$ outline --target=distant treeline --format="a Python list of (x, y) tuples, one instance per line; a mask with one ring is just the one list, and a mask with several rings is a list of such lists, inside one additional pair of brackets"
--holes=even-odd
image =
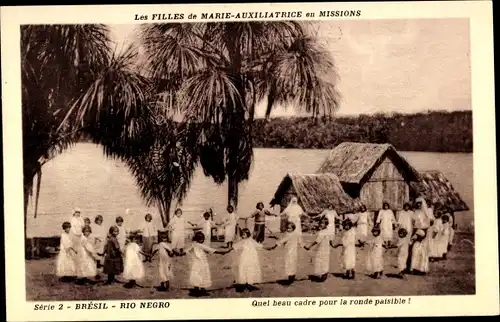
[(268, 120), (260, 119), (255, 120), (253, 134), (253, 143), (255, 147), (270, 148), (295, 148), (318, 149), (330, 149), (344, 141), (375, 143), (391, 143), (397, 150), (410, 151), (441, 152), (472, 152), (473, 144), (472, 111), (447, 112), (437, 111), (430, 111), (426, 113), (410, 114), (389, 114), (362, 115), (355, 117), (338, 117), (330, 119), (292, 118), (276, 118)]

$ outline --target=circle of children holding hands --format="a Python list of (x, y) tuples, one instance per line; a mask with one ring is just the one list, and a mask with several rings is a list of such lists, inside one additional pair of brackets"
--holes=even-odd
[[(408, 202), (396, 217), (386, 201), (374, 221), (364, 205), (355, 213), (344, 214), (342, 220), (332, 205), (319, 214), (318, 232), (313, 242), (307, 245), (303, 240), (301, 216), (305, 214), (294, 196), (281, 215), (287, 216), (286, 233), (272, 246), (264, 247), (266, 216), (281, 216), (264, 209), (264, 204), (259, 201), (254, 212), (246, 219), (255, 218), (253, 237), (249, 229), (238, 227), (239, 218), (231, 205), (227, 207), (227, 215), (220, 224), (214, 223), (212, 209), (203, 214), (203, 219), (198, 223), (192, 223), (183, 217), (181, 209), (176, 209), (173, 217), (164, 230), (158, 230), (153, 223), (151, 214), (145, 214), (145, 220), (136, 231), (125, 230), (123, 218), (119, 216), (108, 230), (104, 229), (102, 216), (97, 214), (92, 225), (88, 218), (82, 218), (80, 210), (76, 208), (70, 221), (62, 224), (63, 231), (60, 242), (60, 249), (56, 265), (57, 277), (66, 282), (74, 280), (80, 285), (96, 283), (100, 278), (101, 269), (106, 278), (103, 284), (123, 283), (126, 288), (139, 287), (145, 276), (144, 262), (150, 262), (158, 255), (157, 274), (159, 291), (168, 291), (173, 277), (172, 256), (186, 256), (190, 263), (189, 282), (191, 296), (204, 296), (212, 285), (211, 273), (208, 260), (209, 253), (223, 255), (233, 251), (237, 252), (235, 286), (236, 292), (252, 291), (258, 289), (255, 285), (263, 282), (259, 254), (259, 249), (272, 250), (279, 246), (284, 248), (284, 279), (279, 283), (288, 287), (295, 281), (298, 263), (298, 248), (315, 251), (312, 280), (318, 282), (326, 281), (330, 267), (330, 248), (342, 247), (341, 253), (345, 279), (355, 279), (356, 247), (368, 248), (366, 268), (371, 278), (382, 278), (384, 269), (384, 253), (391, 248), (397, 248), (398, 277), (403, 278), (406, 273), (425, 275), (429, 270), (429, 262), (444, 259), (451, 246), (454, 232), (451, 212), (436, 205), (430, 209), (423, 198), (418, 198), (413, 208)], [(223, 231), (225, 246), (217, 249), (211, 246), (212, 231), (217, 228)], [(185, 245), (187, 228), (194, 228), (191, 243)], [(337, 229), (337, 222), (341, 222), (341, 229)], [(342, 235), (336, 239), (337, 230)]]

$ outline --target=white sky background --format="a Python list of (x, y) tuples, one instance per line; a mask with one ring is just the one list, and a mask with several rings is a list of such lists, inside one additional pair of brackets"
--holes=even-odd
[[(467, 19), (421, 19), (417, 20), (350, 20), (321, 22), (317, 23), (319, 41), (332, 53), (339, 76), (338, 89), (342, 97), (337, 115), (350, 115), (369, 114), (381, 112), (389, 113), (394, 112), (405, 113), (424, 112), (428, 110), (471, 110), (471, 85), (469, 27)], [(125, 46), (137, 39), (135, 31), (138, 25), (109, 25), (118, 48)], [(303, 114), (292, 108), (276, 108), (271, 116), (290, 116)], [(257, 109), (257, 117), (263, 116), (266, 108), (262, 103)]]

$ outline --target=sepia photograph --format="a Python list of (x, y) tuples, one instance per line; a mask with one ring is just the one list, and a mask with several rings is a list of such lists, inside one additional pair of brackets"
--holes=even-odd
[(467, 19), (282, 22), (165, 23), (132, 25), (26, 25), (21, 27), (24, 174), (26, 238), (26, 300), (98, 300), (209, 297), (263, 297), (387, 295), (448, 295), (475, 294), (472, 126), (469, 27)]
[(407, 3), (312, 4), (164, 5), (126, 6), (60, 6), (2, 9), (2, 59), (6, 283), (10, 320), (203, 319), (293, 317), (339, 317), (491, 314), (498, 309), (497, 207), (492, 28), (491, 8), (481, 2), (426, 2), (414, 7)]

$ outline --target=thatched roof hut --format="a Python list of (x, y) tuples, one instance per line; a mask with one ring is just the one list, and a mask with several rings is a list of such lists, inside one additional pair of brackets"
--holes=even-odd
[(430, 171), (420, 172), (420, 182), (414, 182), (410, 183), (410, 194), (413, 200), (414, 199), (420, 196), (424, 197), (429, 202), (437, 202), (442, 206), (449, 208), (452, 212), (467, 211), (470, 209), (453, 187), (449, 180), (440, 172), (435, 170)]
[(316, 173), (333, 173), (339, 178), (345, 191), (354, 199), (359, 198), (369, 210), (374, 211), (381, 209), (383, 201), (387, 201), (394, 210), (402, 209), (403, 203), (409, 201), (409, 182), (419, 181), (419, 174), (395, 149), (391, 144), (358, 143), (352, 142), (344, 142), (333, 149), (328, 157), (321, 165)]
[(276, 191), (273, 199), (271, 205), (280, 205), (282, 211), (288, 205), (292, 197), (296, 196), (299, 204), (308, 214), (313, 215), (319, 214), (332, 203), (339, 214), (355, 211), (360, 205), (359, 201), (354, 200), (344, 191), (338, 177), (334, 174), (328, 173), (326, 174), (287, 174), (283, 179)]

